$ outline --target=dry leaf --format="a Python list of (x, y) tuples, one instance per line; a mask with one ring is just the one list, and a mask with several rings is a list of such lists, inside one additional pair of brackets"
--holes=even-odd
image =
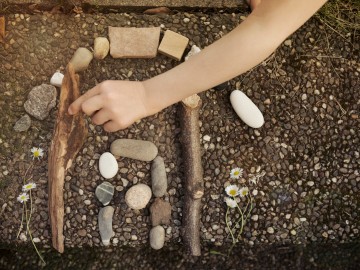
[(4, 43), (5, 37), (5, 17), (1, 16), (0, 17), (0, 42), (3, 43)]

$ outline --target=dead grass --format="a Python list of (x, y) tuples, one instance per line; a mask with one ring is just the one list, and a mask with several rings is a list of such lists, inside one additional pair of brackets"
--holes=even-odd
[(334, 31), (344, 36), (351, 34), (357, 34), (360, 29), (360, 0), (330, 0), (320, 9), (316, 16), (320, 20)]

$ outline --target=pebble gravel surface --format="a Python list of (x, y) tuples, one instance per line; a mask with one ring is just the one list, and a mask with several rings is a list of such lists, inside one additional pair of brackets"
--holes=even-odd
[[(282, 44), (274, 54), (254, 69), (222, 85), (222, 91), (212, 89), (201, 94), (203, 104), (200, 115), (200, 126), (205, 188), (202, 207), (201, 228), (202, 243), (221, 246), (232, 242), (225, 223), (224, 187), (230, 184), (248, 185), (254, 199), (254, 207), (241, 239), (245, 246), (256, 246), (266, 243), (284, 244), (289, 243), (339, 243), (350, 242), (359, 238), (360, 180), (359, 132), (360, 122), (360, 87), (359, 36), (352, 34), (347, 37), (340, 36), (313, 18)], [(16, 238), (21, 219), (22, 205), (15, 200), (21, 190), (25, 173), (32, 163), (26, 179), (31, 178), (38, 186), (33, 192), (32, 234), (46, 247), (52, 245), (48, 212), (47, 157), (58, 107), (53, 109), (45, 120), (31, 119), (31, 127), (23, 132), (14, 131), (14, 125), (25, 114), (24, 103), (30, 90), (37, 85), (48, 83), (53, 73), (58, 70), (62, 72), (77, 48), (84, 47), (92, 51), (94, 38), (107, 36), (108, 26), (134, 27), (161, 26), (162, 35), (168, 29), (190, 38), (187, 52), (193, 44), (204, 48), (226, 34), (245, 18), (242, 14), (207, 14), (186, 12), (169, 15), (161, 14), (156, 16), (137, 14), (40, 14), (30, 15), (18, 14), (6, 15), (6, 44), (0, 47), (0, 218), (0, 242), (7, 243), (22, 242)], [(97, 217), (101, 206), (95, 195), (95, 188), (104, 181), (99, 172), (98, 163), (101, 153), (109, 152), (112, 141), (121, 138), (147, 140), (154, 143), (164, 160), (168, 182), (168, 189), (163, 199), (171, 203), (171, 223), (165, 227), (165, 246), (182, 240), (180, 234), (184, 191), (182, 151), (179, 136), (181, 132), (176, 104), (155, 115), (137, 122), (128, 129), (114, 133), (107, 133), (99, 126), (89, 123), (89, 133), (85, 143), (65, 178), (64, 195), (65, 206), (64, 231), (66, 247), (101, 246)], [(149, 207), (155, 198), (142, 210), (131, 210), (125, 203), (125, 193), (133, 185), (141, 183), (151, 186), (151, 162), (118, 158), (119, 172), (109, 181), (116, 189), (110, 205), (115, 209), (112, 223), (115, 234), (109, 246), (134, 246), (149, 245), (149, 235), (151, 224)], [(82, 93), (105, 80), (143, 80), (165, 72), (180, 63), (162, 55), (152, 59), (114, 59), (109, 56), (102, 60), (93, 59), (88, 68), (80, 74), (80, 85)], [(250, 128), (239, 119), (231, 107), (229, 96), (233, 89), (240, 89), (259, 107), (264, 116), (265, 124), (259, 129)], [(44, 159), (32, 161), (30, 150), (32, 146), (44, 148)], [(237, 181), (229, 178), (230, 170), (236, 167), (244, 168), (244, 178)], [(256, 184), (248, 184), (248, 175), (265, 172)]]

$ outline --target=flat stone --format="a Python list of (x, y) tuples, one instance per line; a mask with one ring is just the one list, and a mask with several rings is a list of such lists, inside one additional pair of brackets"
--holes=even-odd
[(110, 53), (113, 58), (154, 58), (157, 54), (157, 50), (159, 42), (160, 34), (160, 27), (137, 28), (133, 27), (113, 27), (109, 26)]
[(94, 57), (97, 59), (103, 59), (108, 55), (110, 47), (110, 44), (107, 38), (103, 37), (96, 37), (94, 41)]
[(110, 151), (114, 156), (118, 156), (130, 158), (143, 161), (151, 161), (158, 155), (158, 150), (154, 143), (148, 141), (129, 139), (117, 139), (111, 144)]
[(155, 197), (161, 197), (165, 195), (167, 188), (167, 178), (166, 174), (164, 161), (162, 157), (158, 156), (153, 160), (151, 167), (152, 190), (152, 191)]
[(114, 210), (114, 208), (110, 206), (106, 206), (106, 207), (100, 209), (98, 217), (98, 221), (100, 234), (102, 241), (102, 243), (106, 246), (110, 245), (110, 240), (114, 235), (114, 233), (112, 227), (112, 221)]
[(56, 106), (56, 100), (57, 92), (55, 87), (51, 85), (46, 84), (42, 84), (33, 88), (29, 93), (28, 100), (24, 103), (24, 107), (27, 113), (39, 120), (44, 120), (49, 114), (50, 110)]
[(30, 128), (31, 124), (31, 119), (29, 115), (26, 114), (23, 116), (15, 123), (14, 128), (15, 131), (20, 132), (26, 131)]
[(260, 128), (264, 123), (264, 118), (261, 112), (258, 108), (244, 93), (239, 90), (235, 90), (231, 93), (230, 97), (230, 101), (233, 108), (242, 121), (249, 126), (255, 128)]
[(150, 187), (144, 184), (138, 184), (133, 186), (126, 192), (125, 197), (125, 201), (128, 206), (129, 207), (135, 210), (144, 209), (150, 200), (152, 195)]
[(167, 56), (176, 60), (180, 61), (186, 48), (188, 44), (189, 40), (188, 38), (170, 30), (166, 30), (163, 38), (158, 49), (160, 53), (161, 53)]
[(106, 152), (102, 154), (99, 159), (99, 169), (100, 173), (104, 178), (109, 179), (114, 177), (117, 173), (119, 168), (117, 162), (115, 158), (111, 153), (107, 152)]
[(96, 187), (95, 194), (98, 200), (105, 206), (109, 204), (113, 196), (114, 192), (114, 186), (110, 183), (105, 181)]
[(62, 83), (64, 76), (63, 74), (59, 72), (55, 72), (51, 78), (50, 80), (50, 84), (57, 87), (61, 87), (62, 85)]
[(93, 58), (93, 54), (87, 48), (81, 47), (75, 51), (75, 52), (70, 62), (73, 65), (75, 72), (79, 72), (83, 71), (87, 69), (90, 63)]
[(168, 225), (170, 224), (171, 216), (171, 207), (170, 203), (163, 200), (157, 197), (150, 207), (150, 215), (152, 226), (163, 225)]
[(150, 231), (150, 245), (153, 249), (157, 250), (162, 248), (164, 246), (165, 240), (165, 231), (163, 227), (161, 226), (155, 226), (157, 227), (153, 227)]

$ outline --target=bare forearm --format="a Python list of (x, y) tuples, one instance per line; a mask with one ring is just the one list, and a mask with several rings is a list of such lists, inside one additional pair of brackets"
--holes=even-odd
[(186, 62), (164, 73), (144, 82), (145, 89), (153, 107), (150, 111), (156, 111), (179, 101), (193, 94), (206, 90), (243, 73), (250, 69), (268, 57), (281, 43), (284, 39), (298, 28), (316, 12), (327, 0), (263, 0), (257, 9), (242, 23), (231, 32), (190, 59)]

